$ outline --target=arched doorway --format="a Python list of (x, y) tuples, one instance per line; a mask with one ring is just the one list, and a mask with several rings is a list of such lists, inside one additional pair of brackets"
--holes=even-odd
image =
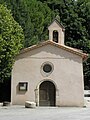
[(58, 31), (54, 30), (53, 33), (53, 41), (57, 43), (58, 43)]
[(39, 87), (39, 106), (55, 106), (56, 102), (56, 90), (55, 86), (52, 82), (48, 81), (45, 81), (41, 83)]

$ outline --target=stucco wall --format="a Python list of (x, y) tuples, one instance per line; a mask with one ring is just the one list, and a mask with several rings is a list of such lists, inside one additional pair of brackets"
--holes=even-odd
[[(55, 84), (57, 88), (56, 89), (56, 105), (59, 106), (83, 106), (84, 102), (83, 85), (83, 77), (82, 58), (79, 56), (66, 51), (51, 45), (47, 45), (30, 51), (19, 55), (17, 56), (16, 61), (13, 67), (12, 76), (12, 87), (11, 100), (12, 104), (25, 104), (26, 99), (27, 100), (31, 101), (35, 101), (37, 102), (39, 98), (38, 90), (40, 82), (44, 81), (45, 80), (53, 81)], [(46, 76), (42, 75), (41, 68), (42, 64), (47, 61), (51, 62), (53, 64), (54, 68), (53, 72), (48, 76)], [(28, 82), (28, 89), (26, 92), (22, 92), (18, 91), (18, 83), (21, 82)], [(35, 98), (35, 94), (37, 94), (37, 95)]]

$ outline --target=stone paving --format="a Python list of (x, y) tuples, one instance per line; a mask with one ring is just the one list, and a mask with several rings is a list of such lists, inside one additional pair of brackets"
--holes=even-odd
[(0, 120), (90, 120), (90, 108), (80, 108), (76, 107), (78, 108), (72, 107), (37, 107), (33, 109), (27, 108), (26, 108), (23, 106), (10, 106), (4, 107), (0, 106)]

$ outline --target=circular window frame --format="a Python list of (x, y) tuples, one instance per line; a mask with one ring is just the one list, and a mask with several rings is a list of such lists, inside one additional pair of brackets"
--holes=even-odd
[[(41, 74), (46, 77), (48, 76), (52, 73), (54, 69), (54, 65), (50, 62), (46, 61), (48, 62), (44, 62), (41, 66)], [(51, 71), (49, 72), (45, 72), (44, 69), (45, 65), (50, 65), (51, 67)]]

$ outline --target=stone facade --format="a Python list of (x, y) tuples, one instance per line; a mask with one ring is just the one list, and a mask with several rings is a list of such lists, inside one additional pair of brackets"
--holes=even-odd
[[(12, 87), (11, 100), (12, 104), (17, 104), (24, 105), (26, 101), (35, 102), (37, 106), (84, 106), (84, 92), (83, 73), (83, 67), (82, 63), (83, 61), (87, 56), (87, 55), (75, 49), (68, 47), (64, 45), (64, 37), (63, 34), (59, 41), (63, 41), (57, 43), (52, 40), (49, 40), (38, 45), (35, 45), (25, 49), (21, 51), (19, 55), (16, 58), (15, 64), (14, 64), (12, 72), (12, 84), (11, 82)], [(57, 22), (53, 21), (56, 22), (49, 26), (49, 31), (52, 27), (53, 31), (55, 28), (55, 26), (53, 30), (53, 25), (57, 24), (58, 26)], [(48, 34), (51, 35), (52, 37), (52, 34)], [(62, 29), (62, 28), (63, 27), (59, 28)]]

